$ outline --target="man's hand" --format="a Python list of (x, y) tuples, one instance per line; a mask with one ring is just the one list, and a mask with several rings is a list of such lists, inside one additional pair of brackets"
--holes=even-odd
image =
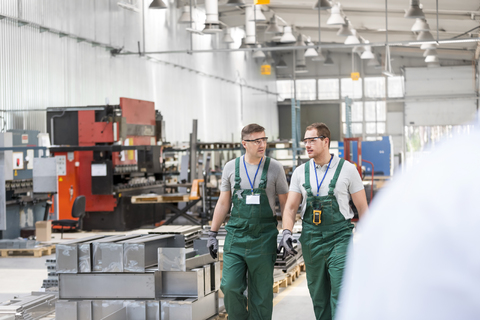
[(210, 254), (211, 255), (213, 259), (217, 259), (218, 247), (218, 240), (216, 239), (218, 232), (210, 231), (209, 234), (208, 242), (207, 243), (207, 247), (209, 248)]
[(283, 247), (283, 255), (282, 259), (285, 259), (287, 255), (293, 255), (297, 254), (297, 251), (293, 249), (293, 244), (291, 243), (296, 243), (298, 239), (294, 239), (290, 230), (286, 229), (284, 229), (282, 239), (277, 250), (277, 253), (281, 253)]

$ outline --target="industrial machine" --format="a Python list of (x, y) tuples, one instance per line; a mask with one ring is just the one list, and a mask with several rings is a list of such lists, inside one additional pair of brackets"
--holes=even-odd
[(152, 102), (124, 98), (120, 98), (120, 105), (114, 105), (79, 107), (47, 108), (47, 130), (51, 137), (52, 143), (50, 150), (57, 159), (58, 190), (57, 207), (58, 219), (73, 219), (71, 215), (72, 206), (77, 196), (82, 195), (86, 197), (86, 212), (83, 222), (83, 230), (116, 230), (120, 231), (134, 229), (146, 224), (152, 224), (163, 219), (164, 214), (158, 204), (145, 204), (140, 207), (131, 204), (131, 197), (139, 194), (152, 193), (160, 194), (165, 193), (161, 175), (162, 171), (161, 146), (156, 145), (161, 138), (162, 116), (155, 108)]

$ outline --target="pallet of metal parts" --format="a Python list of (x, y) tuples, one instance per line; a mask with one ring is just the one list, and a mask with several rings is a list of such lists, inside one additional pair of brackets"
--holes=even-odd
[(95, 235), (87, 237), (63, 242), (56, 245), (56, 273), (76, 273), (86, 270), (90, 264), (90, 252), (88, 251), (91, 245), (84, 245), (85, 242), (87, 242), (100, 239), (105, 237), (105, 235)]
[(213, 292), (201, 298), (180, 298), (173, 300), (165, 301), (161, 301), (161, 310), (162, 320), (202, 320), (210, 318), (218, 313), (218, 292)]
[(55, 311), (55, 303), (57, 299), (56, 295), (52, 294), (46, 294), (34, 295), (30, 295), (14, 299), (1, 303), (0, 304), (0, 319), (40, 319), (47, 316)]
[(92, 263), (91, 268), (92, 272), (124, 272), (124, 244), (119, 242), (140, 237), (143, 235), (118, 235), (99, 239), (92, 242)]
[(185, 248), (185, 240), (183, 235), (177, 234), (170, 234), (162, 235), (151, 234), (141, 237), (117, 242), (123, 244), (124, 262), (123, 272), (132, 272), (136, 273), (141, 272), (145, 272), (146, 268), (156, 265), (158, 262), (158, 248), (162, 247)]
[(20, 249), (35, 248), (35, 246), (40, 243), (33, 240), (23, 240), (15, 239), (11, 240), (7, 239), (3, 239), (5, 240), (0, 240), (0, 249)]
[(87, 300), (78, 301), (72, 300), (58, 300), (56, 306), (56, 319), (63, 320), (100, 320), (107, 319), (118, 320), (122, 319), (137, 320), (161, 320), (160, 309), (160, 301), (150, 301), (142, 300), (138, 301), (134, 300), (95, 300), (97, 301)]

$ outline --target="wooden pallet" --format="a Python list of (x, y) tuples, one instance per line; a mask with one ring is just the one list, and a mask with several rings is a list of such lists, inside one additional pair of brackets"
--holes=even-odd
[(34, 257), (41, 257), (44, 255), (50, 255), (55, 252), (55, 245), (50, 245), (52, 246), (45, 246), (32, 248), (18, 249), (0, 249), (0, 257), (24, 256), (30, 256), (33, 254)]
[(298, 266), (300, 267), (300, 271), (302, 272), (306, 272), (306, 268), (305, 263), (302, 263)]
[(284, 279), (274, 282), (273, 288), (273, 292), (275, 293), (279, 293), (280, 288), (284, 287), (285, 288), (292, 284), (300, 275), (302, 271), (301, 265), (297, 265), (290, 273), (287, 273)]
[(171, 203), (184, 202), (188, 202), (190, 198), (190, 194), (164, 194), (162, 195), (146, 195), (132, 196), (131, 201), (133, 203), (139, 204), (140, 203), (146, 203), (144, 204), (153, 203)]

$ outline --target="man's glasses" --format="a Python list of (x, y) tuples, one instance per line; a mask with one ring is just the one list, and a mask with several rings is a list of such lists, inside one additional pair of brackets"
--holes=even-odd
[(305, 145), (314, 143), (319, 140), (323, 140), (322, 141), (327, 137), (323, 136), (317, 136), (319, 137), (305, 138), (301, 141), (303, 141)]
[(258, 146), (259, 145), (267, 142), (268, 138), (269, 137), (263, 137), (261, 138), (260, 138), (252, 140), (248, 140), (244, 139), (244, 141), (249, 142), (251, 142)]

